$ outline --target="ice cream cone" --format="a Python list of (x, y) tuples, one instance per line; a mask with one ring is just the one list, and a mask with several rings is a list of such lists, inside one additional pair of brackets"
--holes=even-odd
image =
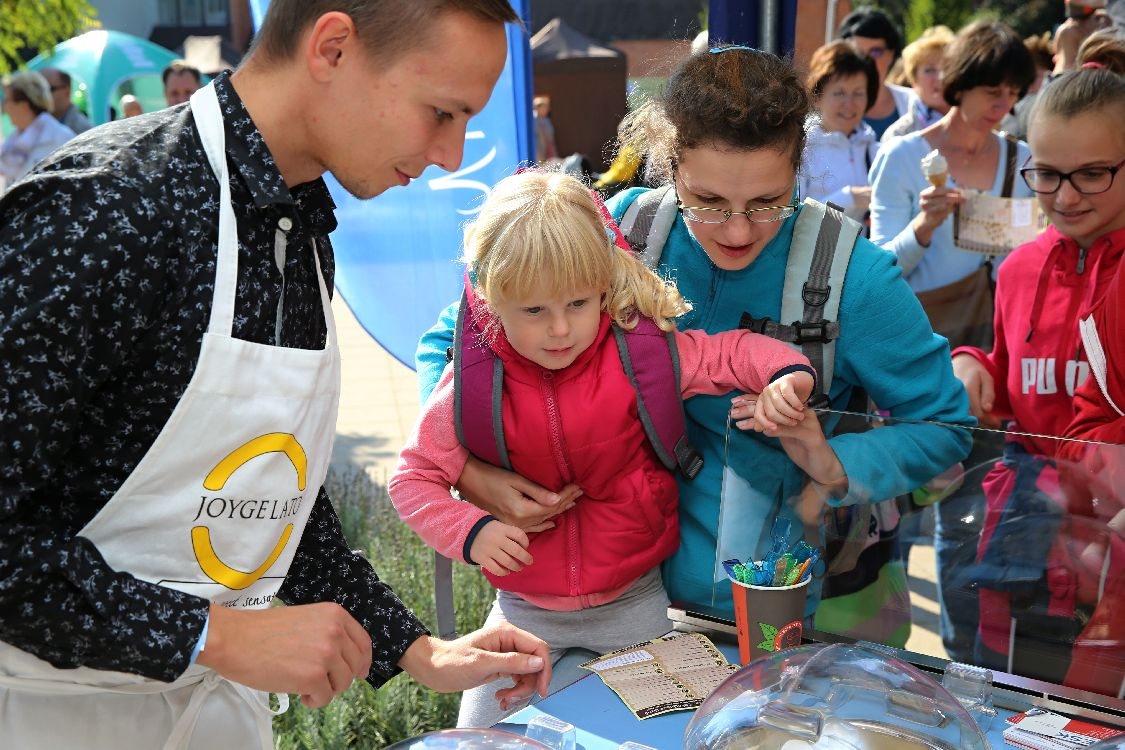
[(928, 181), (935, 187), (942, 188), (946, 185), (948, 178), (948, 164), (945, 158), (935, 149), (928, 153), (921, 161), (921, 170)]

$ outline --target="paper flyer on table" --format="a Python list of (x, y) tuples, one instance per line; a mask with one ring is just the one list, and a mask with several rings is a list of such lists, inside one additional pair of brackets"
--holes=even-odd
[(737, 669), (737, 665), (731, 664), (705, 635), (692, 633), (658, 638), (609, 653), (579, 665), (598, 674), (606, 685), (615, 692), (639, 720), (676, 711), (696, 709), (711, 692)]
[(991, 255), (1005, 255), (1019, 245), (1032, 241), (1047, 225), (1047, 219), (1035, 198), (1003, 198), (965, 189), (963, 201), (954, 212), (954, 244), (961, 249)]

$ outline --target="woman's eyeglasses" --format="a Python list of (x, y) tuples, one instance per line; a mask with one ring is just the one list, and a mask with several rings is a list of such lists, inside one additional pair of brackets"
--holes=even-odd
[(797, 211), (798, 205), (773, 206), (751, 209), (743, 211), (734, 211), (727, 209), (685, 206), (682, 201), (678, 201), (678, 206), (686, 220), (704, 224), (723, 224), (735, 215), (744, 215), (748, 221), (754, 223), (774, 223), (790, 217)]
[(1125, 164), (1125, 158), (1115, 165), (1100, 167), (1085, 167), (1065, 173), (1050, 169), (1031, 167), (1021, 168), (1020, 173), (1029, 189), (1038, 194), (1052, 194), (1060, 190), (1063, 180), (1068, 181), (1077, 192), (1084, 195), (1093, 195), (1106, 192), (1111, 188), (1116, 174)]

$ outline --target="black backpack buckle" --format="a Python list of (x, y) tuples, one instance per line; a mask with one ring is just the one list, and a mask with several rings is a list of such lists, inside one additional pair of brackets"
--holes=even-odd
[(798, 344), (813, 343), (827, 343), (832, 340), (828, 333), (827, 325), (827, 321), (809, 322), (795, 321), (792, 325), (794, 332), (794, 342)]

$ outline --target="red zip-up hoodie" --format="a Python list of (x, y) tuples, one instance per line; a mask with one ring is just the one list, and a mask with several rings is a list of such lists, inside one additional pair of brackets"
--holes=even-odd
[[(1088, 250), (1081, 250), (1074, 241), (1050, 225), (1035, 241), (1018, 247), (999, 268), (995, 316), (995, 344), (991, 354), (971, 347), (959, 347), (952, 354), (969, 353), (985, 365), (994, 379), (996, 396), (993, 414), (1014, 421), (1010, 429), (1047, 436), (1062, 436), (1072, 419), (1074, 395), (1089, 375), (1089, 362), (1083, 347), (1078, 323), (1104, 297), (1116, 273), (1125, 245), (1125, 228), (1098, 238)], [(1084, 576), (1074, 565), (1072, 546), (1085, 543), (1091, 519), (1077, 517), (1082, 509), (1063, 508), (1064, 522), (1047, 556), (1048, 614), (1073, 617)], [(1008, 654), (1011, 647), (1011, 618), (1022, 614), (1011, 610), (1010, 594), (982, 587), (980, 591), (980, 635), (984, 646), (999, 654)], [(983, 481), (987, 505), (978, 558), (988, 549), (1015, 486), (1015, 470), (999, 461)], [(1020, 444), (1031, 454), (1051, 458), (1058, 456), (1063, 443), (1050, 437), (1012, 436), (1008, 439)], [(1047, 464), (1035, 481), (1046, 496), (1062, 501), (1055, 469)], [(1089, 689), (1098, 689), (1072, 670), (1066, 684)]]
[[(1014, 420), (1013, 430), (1061, 437), (1073, 417), (1073, 397), (1076, 389), (1086, 378), (1090, 369), (1081, 345), (1078, 323), (1106, 293), (1125, 248), (1125, 228), (1102, 236), (1085, 252), (1071, 239), (1050, 225), (1035, 241), (1016, 248), (999, 267), (994, 324), (996, 340), (991, 354), (973, 347), (958, 347), (952, 355), (970, 354), (984, 364), (992, 376), (996, 387), (995, 416)], [(1060, 442), (1051, 439), (1018, 438), (1031, 453), (1054, 457)]]

